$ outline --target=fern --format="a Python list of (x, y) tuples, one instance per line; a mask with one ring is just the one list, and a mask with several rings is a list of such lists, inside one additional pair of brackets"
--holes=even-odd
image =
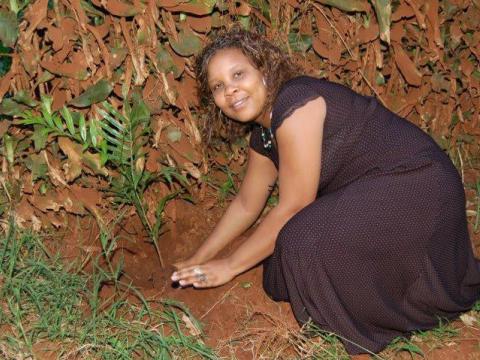
[(44, 149), (47, 144), (47, 139), (49, 135), (63, 136), (68, 137), (83, 145), (86, 148), (96, 148), (95, 144), (96, 140), (88, 137), (88, 133), (92, 134), (93, 130), (87, 130), (95, 125), (91, 122), (87, 125), (84, 115), (78, 112), (71, 112), (65, 105), (60, 112), (53, 112), (51, 107), (53, 100), (50, 96), (42, 96), (40, 104), (40, 113), (34, 113), (30, 110), (23, 112), (20, 116), (18, 123), (24, 125), (29, 125), (33, 126), (34, 130), (32, 137), (36, 151)]
[[(97, 110), (103, 121), (98, 122), (101, 129), (102, 146), (106, 149), (107, 158), (116, 166), (120, 174), (117, 178), (112, 179), (111, 190), (115, 197), (115, 202), (121, 204), (134, 205), (142, 223), (148, 232), (157, 252), (162, 267), (163, 262), (157, 242), (161, 220), (161, 213), (166, 203), (176, 195), (168, 196), (160, 201), (156, 213), (156, 224), (151, 224), (147, 216), (147, 208), (143, 195), (149, 185), (158, 179), (161, 174), (153, 174), (144, 169), (145, 155), (143, 148), (147, 143), (150, 132), (150, 113), (144, 102), (134, 97), (132, 106), (127, 100), (124, 104), (122, 113), (107, 102), (102, 103), (104, 109)], [(169, 181), (168, 175), (163, 178)]]
[[(33, 127), (32, 139), (34, 143), (36, 151), (45, 149), (50, 135), (57, 137), (62, 136), (70, 138), (83, 146), (84, 150), (91, 150), (100, 154), (101, 166), (108, 164), (117, 170), (120, 175), (111, 179), (110, 188), (105, 190), (114, 195), (114, 202), (120, 205), (133, 205), (142, 223), (154, 244), (162, 266), (163, 264), (157, 242), (160, 227), (162, 222), (161, 215), (167, 202), (179, 194), (189, 185), (186, 177), (182, 175), (173, 167), (164, 167), (161, 172), (154, 174), (146, 171), (144, 167), (146, 155), (143, 149), (147, 144), (150, 133), (150, 113), (144, 102), (137, 96), (125, 101), (121, 111), (117, 110), (113, 105), (106, 101), (96, 110), (99, 118), (93, 117), (86, 121), (83, 113), (70, 111), (65, 105), (60, 111), (52, 111), (52, 97), (42, 96), (38, 112), (26, 111), (20, 116), (19, 124)], [(158, 180), (166, 182), (173, 188), (173, 183), (179, 183), (182, 187), (159, 201), (155, 214), (155, 223), (151, 224), (147, 216), (147, 207), (143, 195), (150, 184)]]

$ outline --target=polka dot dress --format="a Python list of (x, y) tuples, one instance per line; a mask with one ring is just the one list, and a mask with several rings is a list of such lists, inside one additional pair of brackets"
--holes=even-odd
[[(284, 119), (309, 101), (321, 96), (325, 99), (327, 110), (323, 136), (321, 176), (316, 200), (292, 217), (279, 233), (273, 255), (264, 261), (264, 289), (274, 300), (290, 302), (296, 319), (302, 324), (310, 320), (323, 329), (338, 334), (350, 354), (381, 351), (394, 337), (408, 335), (411, 331), (436, 327), (440, 318), (452, 319), (470, 308), (480, 296), (480, 264), (473, 256), (466, 223), (464, 190), (459, 175), (449, 159), (429, 136), (414, 125), (390, 112), (373, 98), (359, 95), (344, 86), (323, 80), (303, 76), (288, 81), (282, 88), (273, 104), (272, 129), (274, 134)], [(251, 148), (271, 159), (277, 168), (282, 165), (275, 147), (264, 148), (260, 128), (254, 128), (250, 141)]]

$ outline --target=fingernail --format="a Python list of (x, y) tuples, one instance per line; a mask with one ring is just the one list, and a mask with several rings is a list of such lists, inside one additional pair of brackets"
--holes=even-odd
[(178, 279), (178, 275), (175, 273), (173, 273), (171, 277), (172, 282), (173, 281), (177, 281)]
[(186, 283), (186, 281), (182, 280), (178, 282), (180, 283), (179, 284), (182, 286), (184, 286)]

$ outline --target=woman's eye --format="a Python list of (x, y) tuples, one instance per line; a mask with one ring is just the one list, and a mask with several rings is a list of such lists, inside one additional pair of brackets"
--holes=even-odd
[(218, 91), (221, 87), (221, 84), (216, 84), (212, 87), (212, 91), (214, 92)]
[(243, 73), (240, 71), (238, 71), (234, 73), (234, 78), (238, 78), (241, 77)]

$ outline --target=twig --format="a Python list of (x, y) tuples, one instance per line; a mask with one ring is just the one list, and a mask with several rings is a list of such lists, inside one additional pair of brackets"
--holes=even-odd
[[(313, 5), (322, 15), (328, 23), (329, 25), (335, 32), (340, 39), (346, 49), (353, 60), (357, 60), (356, 56), (355, 56), (343, 37), (340, 33), (335, 25), (331, 21), (327, 16), (321, 7), (317, 4), (313, 4)], [(381, 96), (366, 77), (362, 70), (359, 69), (358, 71), (369, 88), (374, 92), (376, 96), (385, 107), (387, 105)]]
[(227, 291), (223, 294), (223, 295), (218, 301), (214, 303), (212, 307), (207, 310), (199, 319), (201, 320), (206, 316), (219, 304), (225, 300), (225, 299), (230, 293), (233, 289), (239, 285), (239, 283), (237, 282)]

